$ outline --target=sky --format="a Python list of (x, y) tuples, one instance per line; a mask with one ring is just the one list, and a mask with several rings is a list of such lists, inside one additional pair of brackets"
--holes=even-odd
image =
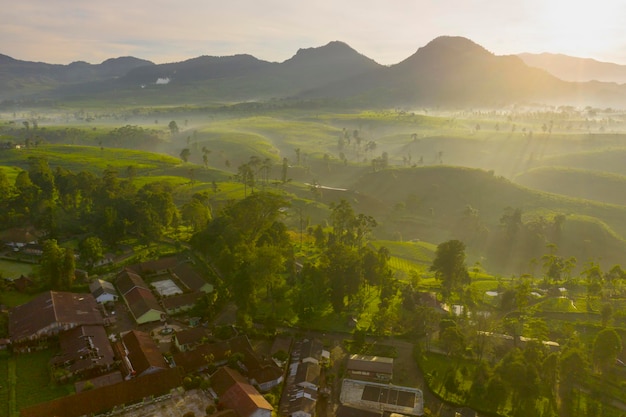
[(497, 55), (550, 52), (626, 64), (626, 0), (345, 0), (94, 0), (20, 0), (4, 6), (0, 15), (0, 53), (21, 60), (65, 64), (75, 61), (84, 61), (95, 64), (114, 57), (133, 56), (159, 63), (177, 62), (203, 55), (222, 56), (246, 53), (266, 61), (281, 62), (291, 57), (301, 48), (320, 47), (332, 41), (343, 41), (362, 54), (385, 66), (398, 63), (435, 38), (444, 35), (467, 37)]

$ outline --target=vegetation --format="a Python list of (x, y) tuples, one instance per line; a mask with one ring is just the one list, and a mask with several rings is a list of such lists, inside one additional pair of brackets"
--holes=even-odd
[[(14, 307), (45, 289), (85, 290), (84, 285), (73, 280), (76, 268), (96, 274), (107, 270), (97, 265), (107, 252), (119, 253), (131, 246), (138, 260), (186, 250), (213, 276), (217, 293), (202, 299), (193, 311), (205, 321), (213, 318), (229, 301), (236, 305), (238, 328), (271, 334), (284, 325), (310, 330), (352, 332), (354, 337), (343, 345), (351, 352), (393, 356), (399, 354), (393, 343), (370, 343), (372, 337), (395, 337), (418, 346), (415, 358), (435, 395), (451, 403), (470, 406), (494, 416), (620, 415), (614, 404), (624, 404), (623, 338), (626, 333), (626, 275), (620, 265), (626, 245), (626, 208), (615, 198), (573, 193), (575, 183), (598, 180), (598, 153), (607, 156), (605, 170), (618, 174), (621, 164), (602, 149), (618, 140), (599, 131), (599, 120), (578, 128), (589, 113), (565, 108), (553, 111), (472, 113), (313, 109), (298, 106), (259, 104), (185, 108), (172, 107), (111, 111), (94, 104), (82, 113), (1, 114), (0, 138), (6, 146), (0, 152), (0, 219), (3, 229), (26, 228), (37, 231), (44, 252), (35, 267), (13, 268), (19, 252), (8, 251), (0, 269), (8, 279), (31, 273), (37, 284), (30, 294), (1, 288), (0, 303)], [(0, 386), (10, 386), (8, 374), (17, 369), (16, 408), (67, 393), (68, 387), (50, 386), (45, 372), (48, 352), (33, 354), (31, 363), (17, 356), (0, 358)], [(554, 172), (571, 179), (558, 190), (526, 188), (531, 177), (544, 184)], [(604, 174), (606, 189), (616, 190), (622, 179)], [(187, 387), (199, 386), (201, 381), (191, 378)], [(572, 170), (577, 162), (586, 170)], [(0, 389), (10, 400), (10, 390)]]

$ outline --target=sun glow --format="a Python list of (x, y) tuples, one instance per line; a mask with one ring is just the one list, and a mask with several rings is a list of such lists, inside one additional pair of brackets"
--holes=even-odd
[(546, 50), (551, 52), (560, 51), (564, 53), (579, 55), (588, 55), (596, 51), (601, 51), (604, 44), (618, 34), (622, 24), (619, 20), (623, 15), (625, 7), (622, 1), (606, 0), (588, 2), (564, 0), (551, 0), (542, 2), (538, 9), (537, 32), (543, 33), (545, 40)]

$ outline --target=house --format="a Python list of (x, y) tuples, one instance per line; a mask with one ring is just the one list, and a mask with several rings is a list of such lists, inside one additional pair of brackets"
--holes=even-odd
[(138, 287), (143, 289), (150, 290), (150, 288), (140, 275), (137, 274), (128, 268), (126, 268), (118, 273), (116, 277), (116, 285), (121, 295), (124, 296), (133, 289)]
[(141, 277), (127, 268), (117, 274), (116, 281), (116, 285), (125, 302), (137, 324), (142, 324), (161, 320), (165, 315), (165, 311), (159, 304), (156, 298), (149, 287)]
[(213, 286), (204, 279), (196, 270), (192, 265), (187, 262), (184, 262), (177, 265), (172, 271), (174, 275), (188, 290), (209, 293), (213, 292)]
[(182, 312), (187, 311), (194, 307), (199, 298), (202, 297), (203, 292), (190, 292), (166, 297), (162, 299), (162, 303), (165, 310), (168, 314), (173, 315)]
[(166, 315), (164, 309), (160, 306), (153, 293), (149, 290), (140, 287), (136, 287), (124, 295), (124, 300), (136, 323), (139, 324), (143, 324), (162, 320)]
[(169, 366), (160, 351), (156, 343), (147, 333), (136, 330), (132, 330), (122, 336), (121, 343), (118, 347), (124, 369), (128, 379), (132, 377), (138, 377), (162, 371), (169, 368)]
[(314, 339), (310, 340), (306, 339), (300, 343), (300, 358), (301, 362), (308, 362), (320, 365), (319, 364), (324, 361), (328, 361), (330, 357), (329, 351), (324, 350), (322, 342), (318, 340)]
[(19, 292), (24, 292), (29, 288), (33, 287), (34, 285), (34, 280), (29, 277), (23, 276), (25, 275), (20, 275), (20, 277), (13, 280), (9, 283)]
[(166, 274), (177, 266), (178, 262), (177, 258), (173, 256), (163, 258), (149, 261), (127, 267), (129, 269), (137, 274), (148, 277), (156, 276)]
[(320, 365), (310, 362), (299, 363), (296, 373), (294, 381), (294, 385), (304, 388), (308, 388), (316, 390), (318, 389), (321, 369)]
[(57, 370), (64, 369), (66, 373), (53, 372), (53, 375), (57, 375), (61, 378), (70, 378), (74, 376), (87, 377), (96, 376), (110, 371), (113, 367), (115, 363), (114, 354), (106, 332), (103, 326), (91, 325), (87, 325), (74, 328), (59, 334), (60, 353), (51, 359), (50, 364), (52, 368)]
[(127, 406), (140, 403), (147, 398), (157, 399), (170, 393), (172, 389), (182, 386), (182, 375), (179, 369), (171, 368), (160, 373), (152, 374), (122, 382), (88, 390), (72, 395), (65, 396), (51, 401), (20, 409), (20, 417), (78, 417), (104, 414), (122, 404)]
[(56, 335), (62, 331), (83, 325), (103, 325), (104, 321), (101, 312), (95, 299), (91, 294), (72, 293), (68, 292), (49, 291), (28, 302), (11, 309), (9, 315), (9, 333), (13, 345), (44, 339)]
[(387, 383), (391, 382), (393, 375), (393, 358), (353, 354), (349, 356), (346, 367), (346, 377), (353, 379), (358, 379), (371, 381)]
[(206, 342), (206, 341), (210, 336), (210, 332), (206, 329), (202, 327), (190, 328), (192, 329), (182, 330), (175, 333), (173, 342), (177, 349), (181, 352), (185, 352), (193, 349), (197, 347)]
[(315, 416), (317, 397), (317, 390), (316, 390), (306, 388), (297, 390), (296, 392), (290, 395), (289, 402), (288, 415), (291, 417), (311, 417)]
[(273, 408), (257, 390), (245, 380), (243, 376), (236, 371), (227, 367), (222, 367), (215, 372), (211, 377), (211, 385), (218, 397), (220, 404), (227, 408), (233, 409), (240, 417), (271, 417)]
[(110, 282), (100, 279), (96, 279), (89, 285), (90, 291), (98, 303), (102, 304), (110, 302), (114, 302), (118, 300), (118, 294), (113, 284)]
[(272, 363), (263, 365), (259, 364), (259, 366), (251, 369), (250, 368), (248, 374), (251, 383), (258, 386), (261, 392), (267, 392), (276, 386), (280, 385), (283, 380), (283, 370)]

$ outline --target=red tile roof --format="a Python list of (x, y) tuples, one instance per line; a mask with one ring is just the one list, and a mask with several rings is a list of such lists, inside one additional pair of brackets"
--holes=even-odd
[(141, 376), (144, 372), (149, 371), (168, 369), (169, 367), (157, 345), (148, 333), (135, 330), (134, 329), (122, 336), (122, 341), (127, 351), (127, 356), (137, 376)]
[(165, 314), (165, 310), (161, 307), (153, 293), (149, 290), (144, 288), (136, 287), (125, 294), (124, 297), (132, 314), (137, 321), (144, 315), (152, 310), (154, 310), (162, 314)]
[(116, 279), (116, 285), (121, 295), (124, 295), (136, 287), (143, 288), (149, 290), (149, 286), (145, 282), (140, 276), (127, 268), (117, 274)]
[(112, 409), (117, 405), (124, 404), (128, 405), (141, 402), (144, 398), (152, 396), (159, 396), (169, 393), (172, 389), (182, 385), (182, 375), (179, 369), (173, 368), (158, 373), (152, 374), (115, 384), (89, 390), (44, 403), (24, 408), (20, 412), (20, 417), (77, 417), (94, 414), (100, 414)]

